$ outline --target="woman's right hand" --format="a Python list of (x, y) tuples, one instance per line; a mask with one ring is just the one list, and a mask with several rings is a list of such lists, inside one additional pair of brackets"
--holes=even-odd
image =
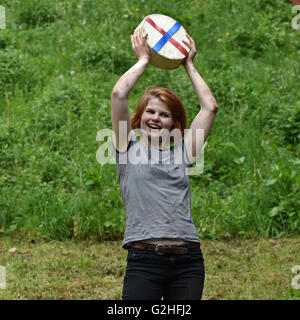
[(152, 55), (151, 54), (149, 46), (148, 48), (147, 40), (148, 34), (145, 34), (143, 37), (140, 29), (136, 29), (131, 37), (131, 41), (133, 50), (137, 59), (140, 60), (146, 60), (148, 63)]

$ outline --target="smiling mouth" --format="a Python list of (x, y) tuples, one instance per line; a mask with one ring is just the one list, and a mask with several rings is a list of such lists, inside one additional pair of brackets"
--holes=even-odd
[(152, 124), (147, 124), (147, 125), (150, 129), (151, 130), (159, 130), (162, 128), (160, 126)]

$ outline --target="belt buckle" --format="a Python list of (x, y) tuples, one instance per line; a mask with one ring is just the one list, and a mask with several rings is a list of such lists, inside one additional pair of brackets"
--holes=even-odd
[(166, 247), (162, 244), (157, 244), (155, 248), (155, 253), (159, 255), (164, 255), (164, 252), (159, 252), (159, 248), (161, 248)]

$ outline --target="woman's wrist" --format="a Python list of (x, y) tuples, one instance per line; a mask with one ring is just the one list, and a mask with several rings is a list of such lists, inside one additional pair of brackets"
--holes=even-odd
[(142, 63), (148, 64), (150, 60), (150, 57), (144, 56), (142, 57), (141, 57), (137, 60), (142, 62), (144, 62)]
[(189, 61), (183, 64), (183, 65), (186, 70), (190, 68), (191, 69), (195, 68), (193, 62), (194, 61)]

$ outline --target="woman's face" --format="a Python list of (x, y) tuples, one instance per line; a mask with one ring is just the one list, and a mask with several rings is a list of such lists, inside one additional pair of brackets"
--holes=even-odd
[(150, 97), (142, 115), (141, 119), (140, 128), (146, 132), (148, 139), (152, 137), (154, 138), (158, 135), (164, 135), (171, 132), (175, 125), (172, 115), (168, 107), (163, 101), (156, 97)]

